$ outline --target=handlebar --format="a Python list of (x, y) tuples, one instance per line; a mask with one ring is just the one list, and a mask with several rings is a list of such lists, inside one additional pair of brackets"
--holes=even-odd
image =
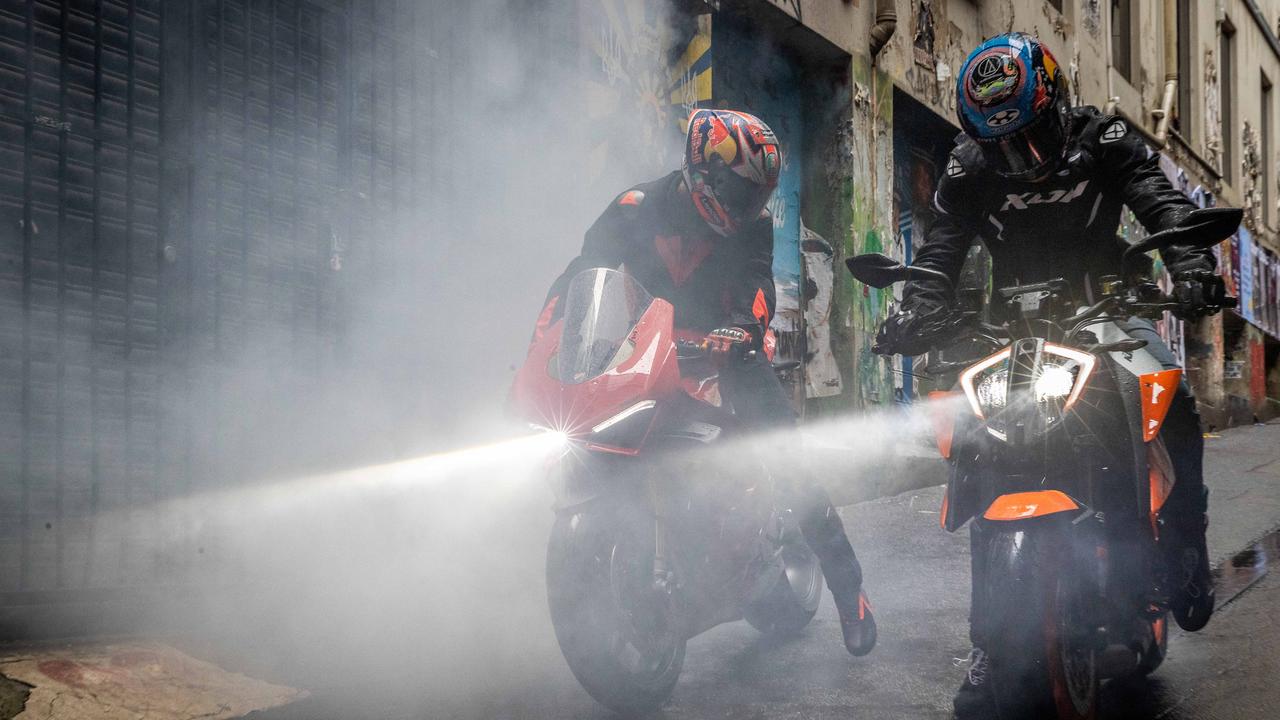
[(705, 340), (699, 341), (694, 341), (679, 339), (675, 341), (678, 360), (686, 360), (697, 359), (705, 357), (709, 354), (708, 344)]
[[(677, 339), (675, 343), (677, 354), (677, 360), (697, 360), (709, 358), (711, 353), (709, 344), (706, 340), (696, 341)], [(802, 367), (803, 363), (799, 359), (772, 363), (772, 367), (775, 372), (782, 373), (792, 372)], [(743, 359), (755, 358), (759, 351), (755, 350), (750, 350), (742, 355)]]
[[(1064, 339), (1068, 341), (1077, 338), (1084, 329), (1091, 325), (1139, 314), (1190, 309), (1190, 304), (1164, 292), (1147, 292), (1145, 296), (1136, 288), (1126, 288), (1124, 294), (1111, 294), (1077, 313), (1054, 323), (1062, 330)], [(1002, 347), (1012, 334), (1008, 325), (1002, 327), (978, 321), (974, 313), (956, 312), (939, 318), (922, 334), (934, 336), (933, 349), (941, 349), (959, 340), (976, 340), (993, 347)], [(925, 367), (924, 372), (933, 375), (941, 375), (956, 371), (969, 365), (970, 361), (948, 361)], [(1226, 296), (1213, 303), (1198, 305), (1213, 310), (1238, 307), (1238, 297)], [(1091, 346), (1095, 351), (1111, 350), (1106, 346)]]

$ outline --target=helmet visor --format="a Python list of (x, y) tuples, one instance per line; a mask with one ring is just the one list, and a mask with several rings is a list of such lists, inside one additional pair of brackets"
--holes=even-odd
[(988, 160), (999, 175), (1020, 179), (1034, 179), (1046, 173), (1061, 159), (1065, 145), (1066, 133), (1062, 116), (1057, 112), (1047, 112), (1027, 127), (1009, 135), (982, 140), (979, 144)]
[(709, 184), (716, 198), (724, 208), (727, 214), (734, 220), (740, 222), (751, 220), (758, 216), (765, 206), (773, 192), (773, 186), (756, 183), (721, 165), (712, 169), (709, 179)]

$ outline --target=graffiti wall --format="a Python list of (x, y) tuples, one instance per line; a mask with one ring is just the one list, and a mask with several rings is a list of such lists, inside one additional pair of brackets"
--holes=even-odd
[(801, 192), (803, 165), (804, 126), (798, 65), (791, 56), (779, 51), (772, 38), (760, 32), (759, 28), (730, 13), (717, 14), (714, 32), (714, 64), (721, 69), (715, 76), (712, 101), (715, 106), (745, 110), (759, 117), (775, 131), (781, 145), (783, 162), (778, 187), (768, 206), (774, 222), (774, 272), (778, 308), (772, 325), (779, 339), (779, 353), (787, 359), (801, 359), (804, 345), (804, 322), (801, 299)]
[[(1184, 334), (1183, 323), (1169, 316), (1159, 328), (1178, 354), (1179, 360), (1190, 367), (1200, 365), (1211, 358), (1220, 365), (1220, 375), (1210, 375), (1201, 379), (1209, 384), (1222, 381), (1226, 412), (1237, 421), (1246, 421), (1265, 404), (1267, 391), (1266, 343), (1280, 338), (1280, 260), (1274, 252), (1260, 244), (1248, 227), (1241, 227), (1237, 234), (1215, 247), (1219, 274), (1223, 277), (1228, 294), (1238, 298), (1238, 308), (1227, 312), (1248, 322), (1246, 327), (1225, 333), (1233, 339), (1226, 339), (1220, 323), (1213, 326), (1212, 343), (1193, 341)], [(1160, 164), (1166, 175), (1197, 207), (1213, 207), (1217, 201), (1212, 192), (1201, 186), (1191, 186), (1188, 174), (1170, 157), (1162, 154)], [(1170, 287), (1170, 277), (1157, 262), (1161, 284), (1167, 291)], [(1131, 220), (1126, 226), (1137, 227)]]
[(1230, 285), (1240, 300), (1236, 313), (1274, 338), (1280, 337), (1280, 318), (1277, 306), (1280, 302), (1280, 261), (1275, 253), (1258, 243), (1250, 231), (1243, 227), (1231, 241), (1231, 251)]
[[(663, 0), (583, 0), (580, 6), (580, 30), (589, 80), (585, 85), (587, 163), (586, 178), (590, 184), (601, 180), (610, 166), (645, 169), (645, 175), (629, 182), (643, 182), (679, 167), (685, 122), (691, 109), (711, 103), (713, 72), (712, 62), (711, 15), (680, 13)], [(616, 128), (627, 128), (630, 132), (618, 133)]]
[[(768, 207), (774, 219), (774, 275), (778, 301), (773, 324), (780, 357), (818, 363), (796, 386), (797, 396), (827, 397), (841, 394), (844, 385), (828, 328), (806, 329), (811, 322), (826, 324), (835, 313), (836, 284), (831, 269), (835, 252), (818, 234), (809, 233), (809, 256), (802, 255), (802, 195), (804, 186), (806, 129), (811, 122), (803, 109), (813, 91), (811, 79), (802, 76), (803, 63), (758, 25), (734, 13), (693, 13), (678, 9), (665, 0), (580, 0), (581, 39), (592, 79), (587, 88), (589, 158), (586, 176), (589, 183), (605, 182), (614, 167), (645, 168), (646, 174), (628, 182), (647, 180), (680, 167), (685, 118), (696, 107), (734, 108), (756, 114), (774, 130), (784, 150), (779, 186)], [(607, 128), (636, 128), (629, 138)], [(807, 313), (806, 302), (816, 302), (821, 306)]]

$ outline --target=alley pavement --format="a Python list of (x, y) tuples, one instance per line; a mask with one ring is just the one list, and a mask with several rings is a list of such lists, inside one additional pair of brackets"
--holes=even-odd
[[(938, 528), (939, 486), (840, 509), (865, 568), (869, 592), (879, 620), (880, 644), (868, 658), (851, 658), (843, 650), (836, 616), (828, 596), (814, 621), (801, 636), (777, 644), (766, 642), (743, 621), (722, 626), (691, 641), (683, 674), (669, 704), (655, 717), (671, 720), (723, 718), (949, 719), (952, 693), (965, 671), (969, 577), (967, 530), (949, 534)], [(311, 699), (249, 716), (261, 720), (340, 718), (608, 718), (610, 714), (590, 700), (563, 666), (545, 616), (540, 619), (525, 617), (516, 633), (497, 632), (476, 641), (498, 645), (463, 678), (443, 683), (422, 675), (404, 655), (346, 666), (345, 671), (307, 675), (307, 668), (276, 665), (277, 679), (312, 690)], [(1182, 720), (1273, 718), (1280, 701), (1279, 626), (1271, 610), (1280, 600), (1280, 578), (1271, 573), (1229, 598), (1207, 630), (1196, 635), (1175, 633), (1167, 663), (1150, 678), (1132, 685), (1107, 685), (1102, 718)], [(1274, 559), (1261, 555), (1238, 555), (1280, 525), (1280, 424), (1236, 429), (1208, 436), (1206, 461), (1212, 496), (1210, 548), (1228, 566), (1231, 558), (1255, 571)]]

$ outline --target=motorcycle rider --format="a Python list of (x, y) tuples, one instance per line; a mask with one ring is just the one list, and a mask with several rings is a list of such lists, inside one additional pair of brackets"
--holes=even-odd
[[(780, 145), (770, 128), (754, 116), (737, 111), (698, 109), (690, 115), (682, 169), (650, 182), (637, 185), (619, 195), (585, 234), (583, 249), (551, 288), (535, 332), (541, 333), (556, 319), (559, 300), (571, 278), (584, 269), (622, 266), (654, 295), (672, 302), (677, 327), (705, 333), (712, 359), (720, 369), (721, 394), (748, 428), (765, 429), (792, 427), (796, 421), (786, 393), (770, 364), (761, 351), (776, 301), (772, 269), (773, 221), (765, 206), (777, 184), (782, 161)], [(787, 494), (805, 539), (818, 558), (839, 612), (846, 649), (853, 655), (867, 655), (876, 643), (876, 625), (862, 585), (861, 567), (826, 492), (804, 472), (791, 468), (774, 474), (790, 480)]]
[[(1065, 278), (1078, 302), (1092, 302), (1095, 284), (1102, 275), (1119, 275), (1121, 246), (1116, 239), (1122, 205), (1127, 206), (1150, 233), (1178, 226), (1195, 207), (1169, 182), (1140, 136), (1120, 117), (1106, 116), (1091, 106), (1072, 107), (1065, 75), (1048, 49), (1035, 38), (1019, 32), (991, 37), (970, 54), (957, 78), (958, 115), (963, 131), (938, 182), (934, 203), (937, 219), (915, 259), (915, 265), (943, 271), (955, 282), (973, 240), (981, 239), (990, 251), (994, 288)], [(1203, 628), (1213, 611), (1214, 595), (1205, 542), (1207, 495), (1202, 472), (1203, 440), (1195, 401), (1184, 378), (1161, 431), (1174, 463), (1179, 483), (1165, 506), (1166, 535), (1174, 540), (1167, 561), (1171, 610), (1180, 626), (1189, 632)], [(928, 351), (935, 338), (929, 336), (954, 298), (942, 282), (919, 280), (907, 284), (901, 306), (880, 326), (876, 352), (918, 355)], [(1175, 247), (1161, 253), (1179, 297), (1214, 300), (1225, 294), (1212, 251)], [(989, 696), (983, 682), (987, 666), (981, 637), (972, 637), (970, 670), (954, 701), (957, 716), (989, 717)], [(1168, 369), (1180, 366), (1148, 320), (1132, 317), (1122, 325)], [(1176, 315), (1191, 321), (1212, 311), (1194, 305)], [(979, 556), (977, 533), (970, 527), (975, 559)], [(980, 588), (981, 569), (975, 566), (973, 584)]]

